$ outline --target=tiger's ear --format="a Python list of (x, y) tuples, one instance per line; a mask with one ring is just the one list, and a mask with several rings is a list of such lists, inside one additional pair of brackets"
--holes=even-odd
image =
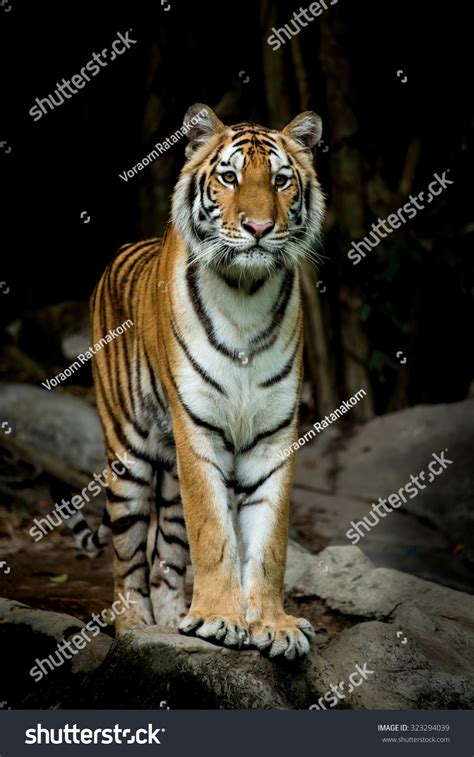
[(303, 147), (307, 153), (311, 153), (316, 144), (320, 141), (322, 133), (322, 121), (319, 115), (312, 111), (306, 111), (295, 117), (282, 131), (285, 135), (291, 138)]
[(190, 157), (192, 153), (214, 135), (225, 129), (224, 125), (210, 107), (201, 103), (196, 103), (187, 109), (184, 119), (183, 127), (186, 131), (189, 142), (186, 148), (185, 153), (186, 157)]

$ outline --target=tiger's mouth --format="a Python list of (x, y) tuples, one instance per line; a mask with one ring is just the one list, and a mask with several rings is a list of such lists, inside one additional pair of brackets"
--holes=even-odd
[(265, 277), (285, 266), (281, 251), (276, 250), (270, 251), (258, 244), (245, 249), (232, 248), (226, 257), (219, 267), (228, 274), (233, 275), (238, 275), (243, 274), (258, 278)]

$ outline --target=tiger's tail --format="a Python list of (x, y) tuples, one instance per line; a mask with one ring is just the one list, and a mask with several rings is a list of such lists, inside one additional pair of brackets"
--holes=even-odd
[(95, 557), (110, 543), (112, 534), (109, 514), (105, 506), (103, 513), (102, 522), (96, 532), (91, 529), (82, 513), (78, 512), (68, 518), (66, 522), (72, 533), (77, 546), (84, 550), (88, 553)]

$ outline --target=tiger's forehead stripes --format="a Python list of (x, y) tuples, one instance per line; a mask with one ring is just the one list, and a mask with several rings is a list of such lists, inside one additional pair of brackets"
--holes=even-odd
[(243, 170), (248, 164), (258, 156), (266, 160), (273, 172), (277, 171), (281, 165), (291, 170), (288, 162), (286, 153), (268, 136), (272, 132), (262, 133), (260, 134), (258, 130), (245, 130), (245, 136), (235, 141), (235, 139), (221, 149), (218, 154), (217, 160), (213, 161), (214, 166), (218, 159), (221, 166), (230, 166), (239, 171)]

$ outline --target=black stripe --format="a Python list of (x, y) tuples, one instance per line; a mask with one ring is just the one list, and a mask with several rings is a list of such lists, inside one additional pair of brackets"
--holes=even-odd
[(177, 545), (186, 550), (188, 550), (189, 546), (188, 542), (173, 534), (166, 534), (160, 525), (159, 531), (164, 541), (168, 544), (173, 544)]
[(133, 587), (133, 591), (137, 592), (139, 594), (143, 597), (145, 598), (149, 598), (150, 594), (148, 590), (140, 588)]
[[(126, 401), (125, 394), (132, 398), (130, 403), (132, 413), (136, 415), (134, 400), (129, 381), (128, 381), (130, 392), (124, 392), (119, 371), (115, 377), (114, 383), (119, 399), (119, 405), (124, 413), (127, 420), (134, 428), (139, 436), (145, 439), (148, 437), (150, 431), (141, 429), (141, 428), (129, 412)], [(129, 380), (128, 369), (131, 363), (129, 359), (127, 343), (126, 339), (119, 341), (115, 348), (118, 351), (123, 350), (125, 357), (125, 364), (127, 368), (127, 377)], [(115, 298), (111, 288), (110, 270), (107, 274), (107, 285), (108, 295), (110, 303), (114, 302)], [(109, 369), (111, 362), (111, 357), (106, 362), (108, 373), (109, 384), (112, 386)], [(120, 305), (120, 310), (123, 318), (127, 314)]]
[(171, 507), (175, 505), (181, 504), (181, 497), (179, 494), (170, 500), (163, 497), (160, 497), (160, 507), (162, 506), (166, 508)]
[(259, 442), (280, 431), (290, 425), (294, 417), (294, 415), (298, 405), (298, 403), (295, 403), (292, 412), (276, 427), (267, 431), (259, 433), (253, 440), (244, 447), (239, 449), (238, 452), (241, 454), (245, 454), (256, 446)]
[(198, 271), (196, 266), (189, 266), (186, 275), (188, 291), (194, 309), (206, 333), (209, 342), (216, 350), (240, 364), (240, 360), (238, 356), (239, 352), (236, 350), (231, 350), (224, 344), (217, 339), (214, 334), (213, 324), (206, 311), (200, 296), (197, 275)]
[(218, 465), (212, 460), (203, 455), (198, 454), (197, 457), (201, 460), (215, 468), (219, 474), (221, 478), (223, 483), (230, 489), (233, 485), (233, 479), (227, 479), (224, 473)]
[(293, 353), (287, 363), (279, 372), (268, 379), (264, 381), (259, 383), (258, 386), (262, 388), (267, 388), (281, 381), (289, 375), (293, 367), (296, 354), (300, 345), (300, 340), (298, 339), (297, 343), (293, 352)]
[(256, 335), (250, 339), (250, 345), (259, 342), (268, 338), (279, 324), (283, 318), (285, 311), (293, 290), (294, 280), (294, 271), (287, 271), (283, 279), (277, 299), (273, 308), (272, 309), (272, 316), (270, 324), (264, 329)]
[(140, 486), (149, 486), (150, 484), (149, 480), (144, 479), (133, 473), (129, 468), (125, 468), (125, 472), (120, 474), (116, 474), (121, 480), (128, 481)]
[(174, 516), (165, 516), (165, 521), (168, 523), (173, 523), (182, 525), (183, 527), (185, 526), (185, 522), (183, 517), (178, 515)]
[(113, 287), (117, 291), (118, 277), (122, 269), (125, 265), (135, 253), (139, 252), (147, 246), (158, 242), (158, 238), (153, 240), (149, 240), (139, 243), (130, 245), (126, 245), (124, 249), (120, 249), (116, 257), (109, 268), (113, 270), (114, 274), (113, 281)]
[(194, 309), (206, 332), (210, 344), (216, 349), (228, 357), (235, 359), (237, 358), (235, 351), (229, 349), (215, 338), (212, 323), (204, 308), (199, 292), (197, 277), (198, 269), (193, 265), (188, 267), (186, 274), (187, 284), (189, 295)]
[(135, 572), (140, 569), (148, 569), (148, 563), (143, 561), (142, 562), (135, 564), (137, 565), (132, 566), (123, 574), (121, 574), (121, 578), (124, 579), (130, 576)]
[(253, 484), (249, 485), (238, 485), (235, 490), (236, 494), (244, 494), (251, 495), (276, 472), (280, 469), (286, 464), (287, 459), (272, 469), (269, 473), (263, 476)]
[(125, 449), (129, 449), (132, 454), (143, 462), (154, 465), (155, 459), (150, 456), (146, 453), (139, 451), (128, 438), (125, 432), (116, 416), (116, 413), (111, 409), (107, 394), (104, 389), (101, 375), (99, 371), (96, 372), (95, 380), (96, 384), (100, 385), (101, 389), (100, 397), (103, 402), (112, 425), (113, 431), (119, 443), (122, 444)]
[(127, 515), (117, 519), (116, 521), (111, 522), (111, 528), (113, 535), (121, 535), (127, 531), (136, 524), (140, 522), (147, 524), (149, 524), (150, 520), (150, 516), (142, 514), (135, 514), (131, 515)]
[(164, 575), (160, 577), (159, 581), (153, 581), (150, 585), (154, 588), (159, 588), (164, 582), (168, 587), (168, 588), (175, 592), (178, 591), (177, 587), (174, 587), (170, 582), (165, 575)]
[(106, 542), (103, 544), (100, 539), (98, 534), (97, 532), (92, 535), (92, 544), (98, 549), (102, 549), (106, 544)]
[(88, 533), (83, 536), (81, 542), (81, 547), (85, 549), (89, 539), (89, 537), (93, 535), (92, 534), (90, 530), (88, 528)]
[(142, 540), (137, 546), (131, 556), (127, 558), (122, 557), (114, 545), (114, 551), (115, 555), (120, 562), (126, 562), (130, 561), (135, 557), (138, 552), (145, 551), (147, 546), (147, 542)]
[(265, 284), (267, 280), (266, 278), (262, 278), (257, 280), (253, 282), (252, 283), (248, 291), (248, 295), (252, 295), (259, 291), (264, 284)]
[(114, 492), (108, 487), (106, 487), (106, 493), (107, 501), (111, 503), (131, 502), (135, 501), (136, 497), (132, 496), (125, 496), (118, 494)]
[(145, 358), (151, 381), (153, 392), (157, 403), (164, 412), (166, 412), (165, 404), (164, 404), (160, 395), (156, 381), (155, 373), (152, 369), (149, 357), (145, 346), (143, 352), (144, 352)]
[(83, 520), (78, 523), (71, 529), (73, 534), (75, 535), (80, 533), (85, 530), (89, 530), (89, 528), (84, 518)]
[(175, 338), (178, 342), (191, 365), (204, 381), (214, 388), (224, 396), (227, 396), (227, 393), (223, 387), (209, 375), (205, 369), (196, 361), (189, 351), (187, 346), (179, 334), (175, 326), (174, 319), (172, 319), (171, 324), (173, 333)]
[(197, 192), (196, 181), (198, 170), (191, 176), (190, 183), (188, 189), (188, 200), (193, 232), (199, 241), (203, 241), (204, 238), (195, 223), (193, 211), (195, 201)]
[(180, 403), (190, 419), (192, 420), (195, 425), (199, 426), (219, 435), (223, 442), (226, 449), (231, 452), (236, 451), (232, 443), (228, 441), (222, 428), (213, 425), (196, 415), (188, 406), (184, 401), (182, 397), (171, 370), (168, 359), (165, 353), (165, 366), (171, 382), (174, 388)]

